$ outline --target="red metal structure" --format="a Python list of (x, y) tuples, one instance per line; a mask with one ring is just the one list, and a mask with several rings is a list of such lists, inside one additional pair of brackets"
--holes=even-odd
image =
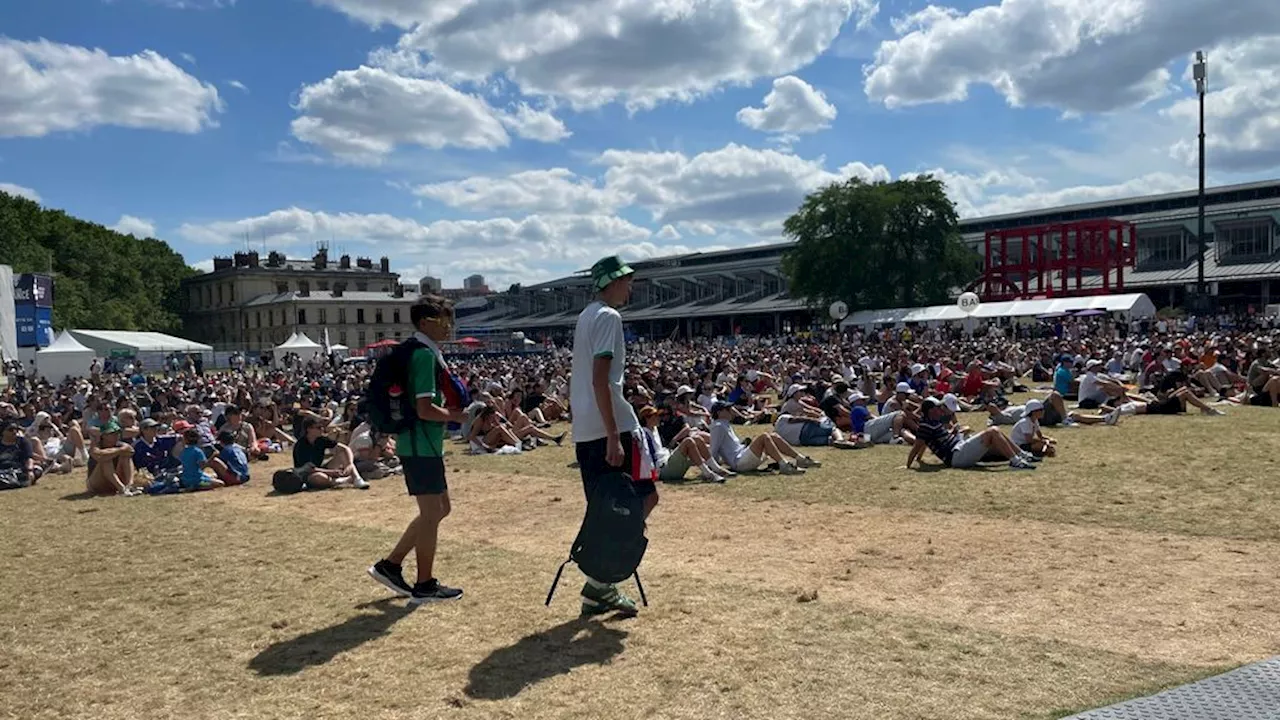
[[(1002, 301), (1040, 297), (1058, 297), (1105, 294), (1124, 291), (1124, 270), (1136, 265), (1136, 231), (1132, 223), (1110, 219), (1102, 219), (987, 231), (984, 240), (984, 274), (970, 287), (985, 301)], [(1101, 285), (1085, 288), (1084, 282), (1085, 276), (1101, 275)]]

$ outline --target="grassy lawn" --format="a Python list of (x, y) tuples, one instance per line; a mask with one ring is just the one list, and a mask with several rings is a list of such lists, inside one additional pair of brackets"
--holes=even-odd
[(541, 602), (581, 515), (582, 500), (570, 449), (546, 448), (519, 457), (449, 457), (455, 511), (442, 530), (440, 575), (468, 590), (462, 602), (409, 611), (362, 575), (365, 568), (392, 544), (411, 513), (399, 478), (377, 481), (374, 489), (269, 497), (264, 465), (250, 486), (191, 496), (79, 500), (79, 478), (53, 478), (32, 489), (0, 494), (0, 586), (8, 602), (0, 631), (0, 717), (9, 718), (545, 718), (655, 717), (1050, 718), (1195, 679), (1272, 654), (1276, 647), (1280, 503), (1274, 461), (1280, 445), (1280, 414), (1234, 407), (1227, 418), (1129, 418), (1118, 428), (1058, 430), (1063, 455), (1034, 473), (901, 470), (905, 448), (815, 452), (827, 465), (800, 478), (743, 477), (722, 486), (666, 486), (652, 522), (644, 576), (652, 605), (633, 621), (577, 621), (578, 574), (570, 569), (551, 608)]

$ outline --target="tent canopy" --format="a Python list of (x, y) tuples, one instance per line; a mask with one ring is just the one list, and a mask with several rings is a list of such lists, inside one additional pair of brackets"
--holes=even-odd
[(93, 330), (84, 330), (74, 329), (69, 331), (79, 342), (101, 355), (109, 354), (113, 350), (128, 350), (136, 353), (149, 352), (212, 352), (213, 346), (157, 332)]
[(38, 351), (36, 355), (40, 356), (63, 353), (91, 353), (94, 351), (80, 342), (68, 331), (64, 330), (50, 345)]
[(296, 332), (283, 343), (273, 348), (276, 350), (290, 351), (315, 350), (322, 348), (319, 344), (310, 339), (305, 333)]
[(1084, 310), (1099, 310), (1109, 313), (1122, 313), (1139, 318), (1155, 316), (1156, 308), (1146, 294), (1123, 294), (1046, 299), (1007, 301), (981, 304), (972, 315), (966, 314), (955, 305), (944, 305), (916, 308), (903, 308), (860, 311), (852, 314), (842, 323), (842, 327), (884, 324), (937, 323), (948, 321), (961, 321), (970, 316), (980, 319), (1028, 317), (1036, 317), (1053, 313), (1072, 313)]

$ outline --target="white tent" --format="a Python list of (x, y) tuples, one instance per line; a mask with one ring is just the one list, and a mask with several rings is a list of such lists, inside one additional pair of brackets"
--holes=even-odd
[(38, 373), (52, 383), (62, 383), (66, 378), (87, 377), (90, 373), (90, 366), (96, 356), (94, 350), (83, 345), (69, 332), (64, 330), (49, 346), (36, 352), (36, 368)]
[[(0, 265), (0, 361), (8, 361), (18, 358), (17, 337), (17, 329), (14, 292), (14, 281), (12, 269), (9, 265)], [(0, 376), (5, 374), (0, 370)], [(0, 377), (0, 382), (4, 379)]]
[(142, 353), (163, 352), (212, 353), (213, 348), (209, 345), (157, 332), (94, 330), (84, 330), (74, 329), (69, 331), (80, 342), (104, 356), (110, 355), (112, 351), (126, 351), (137, 356)]
[(275, 351), (300, 353), (304, 351), (311, 351), (313, 352), (323, 347), (309, 338), (305, 333), (295, 332), (283, 343), (274, 348)]
[(984, 303), (970, 316), (954, 305), (943, 305), (926, 307), (860, 311), (851, 315), (842, 323), (842, 327), (888, 324), (901, 325), (909, 323), (937, 324), (948, 321), (963, 321), (969, 317), (980, 319), (1009, 318), (1031, 318), (1054, 313), (1071, 313), (1087, 310), (1102, 310), (1108, 313), (1117, 313), (1127, 318), (1141, 318), (1154, 316), (1156, 311), (1154, 304), (1146, 294), (1122, 294)]

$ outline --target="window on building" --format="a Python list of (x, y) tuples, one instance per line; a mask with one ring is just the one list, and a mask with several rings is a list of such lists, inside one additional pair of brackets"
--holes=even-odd
[(234, 303), (236, 302), (236, 298), (235, 287), (232, 283), (227, 285), (228, 298), (229, 302)]
[(306, 325), (306, 309), (299, 309), (297, 312), (297, 325)]
[(1229, 260), (1271, 255), (1274, 248), (1275, 223), (1269, 218), (1256, 221), (1237, 223), (1226, 225), (1219, 223), (1215, 226), (1217, 256), (1221, 260)]
[(383, 324), (383, 312), (380, 308), (375, 310), (375, 324)]
[(363, 308), (358, 308), (356, 311), (356, 323), (363, 325), (365, 322), (365, 313)]
[(276, 282), (277, 294), (283, 294), (289, 292), (289, 287), (287, 282)]
[(326, 280), (317, 281), (318, 290), (326, 292), (330, 290), (330, 282)]
[[(397, 324), (401, 324), (401, 315), (399, 309), (394, 309), (392, 315), (393, 323)], [(399, 335), (397, 332), (397, 338)]]
[(377, 331), (376, 336), (377, 340), (380, 341), (384, 339), (385, 337), (385, 332), (381, 331)]
[(395, 339), (398, 340), (402, 339), (402, 332), (400, 331), (395, 331), (394, 336)]
[(310, 285), (308, 281), (299, 281), (298, 284), (299, 292), (302, 294), (309, 294), (310, 290)]
[(274, 318), (275, 316), (273, 311), (267, 310), (267, 316), (268, 326), (271, 327), (275, 326)]
[(205, 286), (204, 290), (205, 300), (205, 305), (210, 307), (213, 303), (212, 286)]
[(327, 312), (326, 308), (318, 308), (318, 322), (322, 325), (327, 324)]
[(358, 346), (362, 348), (366, 346), (366, 332), (362, 330), (358, 332), (357, 337)]
[(224, 303), (223, 290), (223, 286), (219, 284), (217, 287), (217, 301), (220, 306)]
[(1137, 265), (1160, 264), (1174, 264), (1183, 262), (1186, 257), (1186, 232), (1181, 227), (1140, 233), (1137, 242)]
[(346, 308), (338, 308), (338, 324), (342, 325), (346, 324), (347, 320), (346, 315)]
[(285, 309), (280, 309), (280, 326), (288, 326), (287, 312)]
[(347, 345), (347, 332), (344, 330), (338, 332), (338, 340), (339, 344), (343, 345)]
[(260, 311), (255, 311), (255, 319), (254, 326), (258, 328), (262, 328), (262, 320)]
[(246, 314), (243, 318), (243, 328), (247, 330), (250, 326), (249, 320), (249, 316)]
[(368, 291), (368, 285), (367, 281), (356, 281), (356, 290), (362, 292)]

